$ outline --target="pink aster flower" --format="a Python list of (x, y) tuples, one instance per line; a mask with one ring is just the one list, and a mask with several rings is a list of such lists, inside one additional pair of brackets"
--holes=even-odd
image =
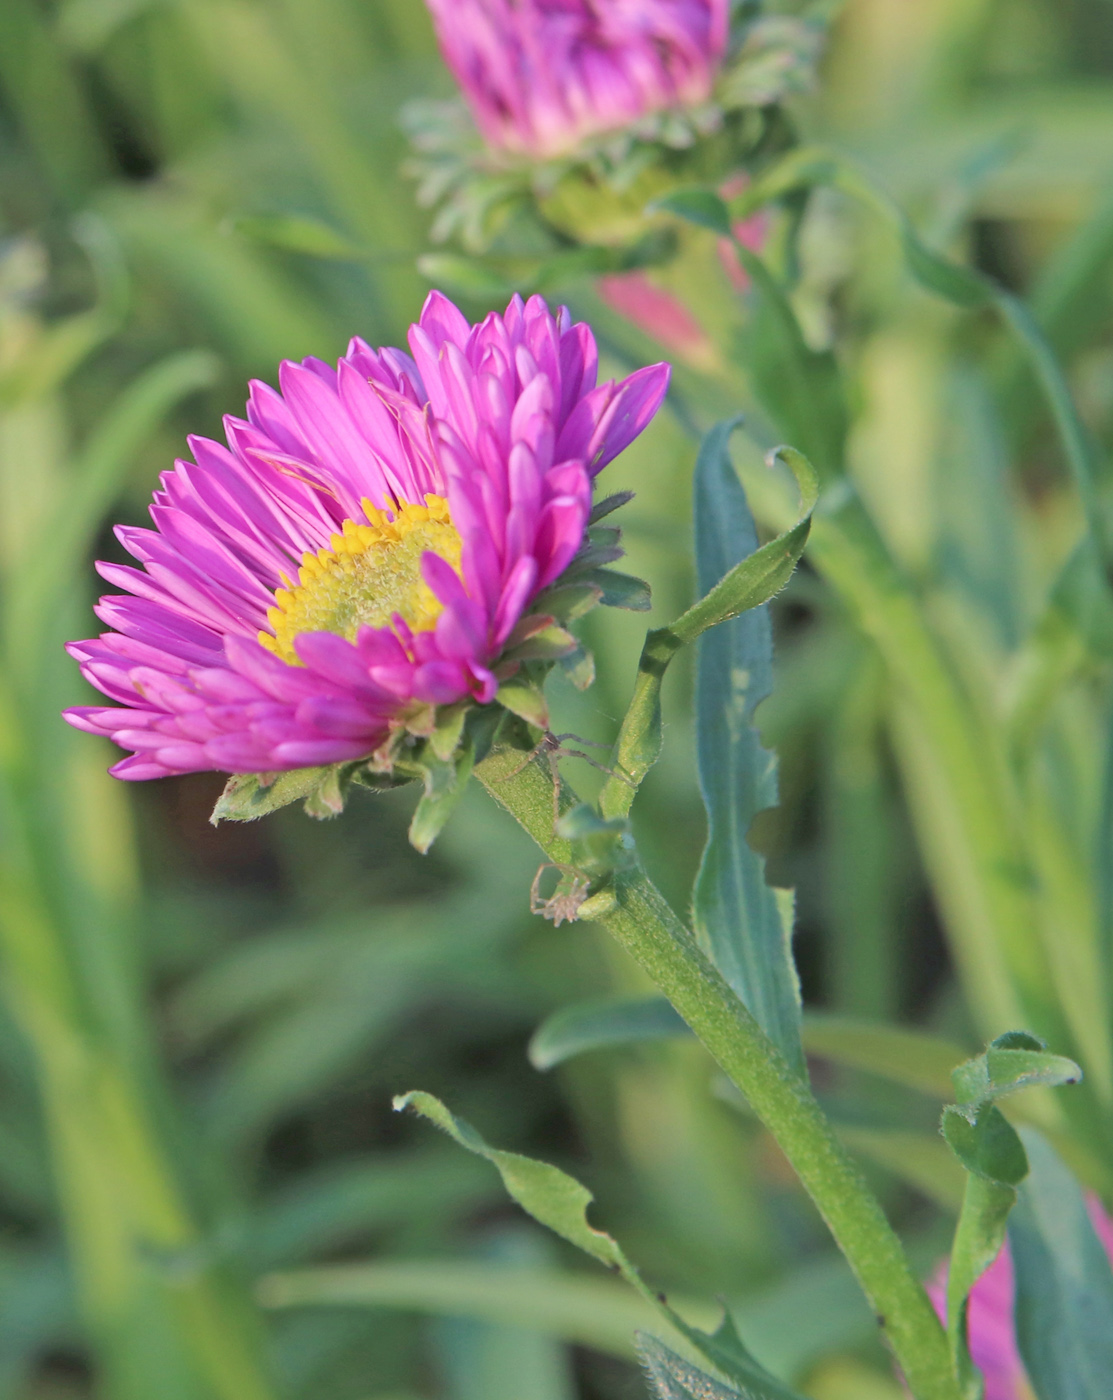
[(652, 112), (706, 102), (727, 43), (729, 0), (428, 0), (443, 54), (462, 88), (485, 140), (492, 146), (546, 158), (570, 151), (586, 136), (625, 128)]
[(116, 536), (141, 567), (99, 563), (100, 575), (123, 592), (102, 598), (95, 612), (111, 630), (68, 647), (88, 680), (116, 704), (69, 709), (67, 720), (132, 752), (111, 770), (120, 778), (143, 779), (193, 771), (272, 772), (366, 758), (421, 708), (493, 700), (501, 678), (516, 668), (503, 654), (521, 636), (532, 602), (561, 575), (584, 543), (594, 476), (641, 432), (662, 403), (669, 367), (650, 366), (621, 381), (599, 384), (592, 331), (534, 297), (472, 326), (446, 298), (434, 291), (409, 335), (412, 356), (354, 339), (336, 368), (315, 358), (279, 367), (280, 392), (253, 381), (246, 419), (226, 418), (227, 445), (190, 438), (193, 457), (163, 475), (151, 509), (155, 530), (119, 527)]
[[(1014, 1320), (1014, 1275), (1010, 1251), (1006, 1244), (990, 1267), (975, 1284), (970, 1296), (968, 1316), (968, 1332), (971, 1357), (985, 1379), (984, 1400), (1034, 1400), (1018, 1348)], [(1095, 1229), (1113, 1262), (1113, 1222), (1094, 1198), (1090, 1200), (1090, 1216)], [(947, 1270), (945, 1262), (929, 1286), (929, 1293), (941, 1320), (946, 1321), (946, 1292)]]

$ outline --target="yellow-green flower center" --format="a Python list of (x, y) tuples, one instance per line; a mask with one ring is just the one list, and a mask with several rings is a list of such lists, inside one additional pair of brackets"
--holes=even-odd
[(459, 571), (462, 541), (451, 521), (446, 500), (427, 494), (424, 505), (403, 504), (393, 516), (363, 500), (366, 523), (344, 520), (341, 533), (332, 535), (329, 548), (304, 555), (296, 585), (283, 576), (286, 587), (275, 591), (275, 605), (267, 613), (273, 632), (260, 632), (259, 641), (288, 664), (301, 664), (293, 645), (295, 638), (305, 632), (329, 631), (354, 641), (361, 626), (383, 627), (398, 613), (414, 631), (431, 630), (443, 608), (421, 575), (421, 558), (426, 551), (434, 552)]

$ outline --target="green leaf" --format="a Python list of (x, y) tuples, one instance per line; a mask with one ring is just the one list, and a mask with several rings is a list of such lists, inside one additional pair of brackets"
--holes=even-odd
[[(654, 1337), (639, 1331), (635, 1337), (638, 1354), (644, 1366), (652, 1389), (658, 1400), (739, 1400), (743, 1393), (733, 1387), (728, 1387), (666, 1347)], [(748, 1394), (756, 1399), (760, 1392), (752, 1391)]]
[(513, 293), (514, 287), (502, 274), (474, 259), (452, 254), (425, 254), (417, 259), (418, 271), (431, 283), (450, 293), (479, 302), (505, 302)]
[(427, 853), (462, 797), (471, 774), (474, 760), (472, 745), (465, 743), (453, 758), (445, 760), (438, 758), (430, 746), (420, 762), (424, 784), (424, 790), (413, 815), (408, 832), (410, 843), (422, 854)]
[(309, 216), (287, 213), (264, 215), (241, 215), (228, 220), (229, 230), (255, 242), (321, 259), (352, 261), (363, 261), (376, 255), (369, 248), (355, 242), (324, 221)]
[(851, 1151), (877, 1164), (949, 1213), (955, 1213), (961, 1208), (967, 1177), (948, 1146), (939, 1136), (910, 1130), (867, 1127), (841, 1122), (836, 1120), (836, 1130), (840, 1138)]
[(490, 1147), (470, 1124), (452, 1114), (439, 1100), (422, 1091), (412, 1091), (394, 1098), (393, 1104), (396, 1111), (412, 1108), (438, 1126), (461, 1146), (491, 1162), (498, 1170), (508, 1192), (530, 1215), (568, 1241), (608, 1267), (616, 1269), (628, 1276), (632, 1268), (617, 1243), (609, 1235), (589, 1225), (586, 1212), (593, 1199), (592, 1192), (554, 1166), (519, 1154)]
[(970, 1110), (1026, 1087), (1055, 1087), (1077, 1083), (1082, 1079), (1082, 1071), (1075, 1062), (1065, 1057), (1048, 1053), (1039, 1039), (1024, 1032), (1009, 1032), (995, 1039), (983, 1054), (956, 1067), (952, 1074), (957, 1102)]
[(740, 332), (739, 350), (755, 394), (781, 436), (796, 445), (814, 462), (826, 482), (842, 474), (846, 433), (848, 429), (846, 405), (838, 363), (830, 350), (813, 350), (805, 340), (788, 295), (760, 257), (736, 239), (733, 250), (752, 282), (746, 297), (748, 314)]
[(952, 1356), (963, 1393), (971, 1400), (981, 1400), (982, 1386), (970, 1354), (968, 1334), (969, 1295), (975, 1284), (996, 1258), (1004, 1242), (1008, 1217), (1017, 1200), (1017, 1186), (1028, 1173), (1028, 1162), (1020, 1136), (992, 1102), (983, 1103), (973, 1118), (964, 1109), (948, 1106), (944, 1111), (941, 1132), (968, 1173), (963, 1201), (951, 1251), (947, 1283), (947, 1327)]
[(140, 448), (182, 398), (214, 383), (219, 365), (215, 357), (206, 351), (186, 351), (172, 354), (141, 373), (125, 387), (97, 423), (76, 458), (73, 482), (47, 533), (53, 548), (34, 552), (20, 572), (11, 600), (12, 654), (34, 655), (36, 638), (48, 632), (43, 619), (72, 588), (78, 570), (82, 568), (100, 520), (125, 483)]
[(243, 822), (256, 820), (300, 800), (304, 802), (307, 814), (318, 818), (338, 815), (343, 808), (339, 774), (342, 764), (320, 767), (310, 767), (279, 773), (233, 775), (228, 781), (209, 818), (214, 826), (223, 820)]
[[(808, 1053), (849, 1069), (863, 1071), (937, 1099), (948, 1099), (953, 1091), (950, 1074), (965, 1052), (958, 1046), (921, 1032), (808, 1011), (802, 1019), (803, 1044)], [(665, 997), (593, 999), (563, 1007), (540, 1024), (530, 1044), (530, 1057), (536, 1068), (549, 1069), (583, 1052), (658, 1039), (685, 1037), (692, 1033)]]
[(596, 587), (601, 591), (599, 601), (604, 605), (634, 611), (647, 611), (652, 607), (650, 587), (644, 580), (607, 568), (597, 568), (581, 576), (577, 581)]
[[(796, 1071), (805, 1073), (800, 1033), (800, 992), (791, 950), (792, 906), (766, 883), (764, 858), (751, 847), (746, 836), (756, 814), (778, 804), (776, 756), (764, 748), (753, 724), (754, 710), (773, 690), (772, 630), (767, 604), (713, 628), (700, 638), (695, 700), (699, 783), (708, 819), (708, 837), (693, 892), (693, 928), (710, 957)], [(705, 596), (758, 549), (756, 530), (743, 489), (732, 464), (724, 435), (720, 450), (700, 453), (694, 484), (695, 547), (698, 587)]]
[(1020, 1138), (994, 1104), (983, 1104), (973, 1120), (960, 1108), (950, 1105), (943, 1111), (942, 1132), (947, 1142), (968, 1172), (984, 1180), (1014, 1187), (1027, 1175), (1028, 1165)]
[(423, 1091), (412, 1091), (393, 1099), (396, 1112), (411, 1106), (451, 1136), (460, 1145), (491, 1162), (496, 1167), (509, 1194), (535, 1219), (621, 1276), (687, 1340), (725, 1374), (747, 1385), (754, 1381), (765, 1388), (755, 1392), (766, 1400), (800, 1400), (795, 1394), (770, 1375), (747, 1351), (728, 1317), (712, 1335), (691, 1326), (659, 1295), (652, 1293), (613, 1237), (589, 1225), (586, 1212), (594, 1197), (582, 1184), (552, 1165), (519, 1154), (490, 1147), (470, 1124), (452, 1114), (443, 1103)]
[(635, 1360), (634, 1332), (658, 1324), (657, 1310), (619, 1280), (551, 1269), (497, 1268), (490, 1264), (452, 1259), (418, 1260), (388, 1260), (302, 1269), (269, 1274), (260, 1282), (260, 1300), (266, 1308), (334, 1307), (393, 1308), (534, 1328), (573, 1345), (583, 1346), (623, 1360)]
[[(1025, 303), (981, 273), (952, 262), (926, 247), (903, 211), (839, 153), (819, 148), (798, 148), (753, 185), (743, 198), (747, 212), (793, 188), (823, 183), (833, 185), (877, 210), (899, 233), (909, 271), (926, 289), (967, 310), (993, 305), (1018, 342), (1043, 393), (1083, 506), (1089, 530), (1105, 566), (1113, 565), (1113, 530), (1108, 526), (1100, 504), (1097, 485), (1102, 473), (1096, 450), (1075, 405), (1062, 368), (1044, 332)], [(761, 261), (740, 247), (739, 257), (764, 293), (768, 289), (760, 279)], [(806, 439), (790, 433), (807, 446)]]
[(579, 691), (587, 690), (595, 681), (595, 666), (593, 653), (579, 643), (574, 650), (560, 658), (559, 665), (564, 674)]
[(530, 1040), (528, 1051), (530, 1061), (537, 1070), (548, 1070), (579, 1054), (602, 1048), (691, 1035), (690, 1029), (668, 1001), (662, 997), (602, 999), (579, 1003), (562, 1008), (543, 1021)]
[(524, 680), (516, 679), (501, 683), (495, 697), (496, 702), (528, 723), (546, 731), (549, 727), (549, 714), (544, 695), (540, 689)]
[(1095, 1231), (1080, 1187), (1044, 1139), (1036, 1131), (1024, 1130), (1023, 1137), (1031, 1168), (1008, 1228), (1014, 1268), (1016, 1334), (1027, 1373), (1038, 1400), (1107, 1400), (1113, 1369), (1113, 1273), (1106, 1250)]
[(804, 1018), (804, 1043), (808, 1052), (847, 1068), (864, 1071), (938, 1099), (949, 1099), (952, 1093), (951, 1072), (964, 1056), (961, 1047), (923, 1032), (809, 1011)]
[[(600, 796), (601, 810), (608, 816), (627, 814), (637, 788), (659, 755), (661, 746), (660, 687), (672, 655), (705, 631), (767, 601), (787, 583), (805, 546), (818, 493), (818, 481), (808, 461), (792, 448), (781, 447), (770, 458), (782, 461), (794, 473), (801, 493), (801, 517), (791, 529), (762, 546), (728, 571), (708, 593), (670, 626), (649, 632), (643, 647), (633, 698), (622, 724), (614, 753), (614, 775), (607, 781)], [(741, 420), (737, 417), (713, 427), (702, 443), (696, 469), (698, 479), (704, 462), (725, 459), (730, 434)]]
[(669, 213), (727, 238), (731, 237), (731, 218), (727, 205), (717, 193), (710, 189), (693, 187), (674, 191), (667, 196), (654, 202), (650, 207), (651, 212)]

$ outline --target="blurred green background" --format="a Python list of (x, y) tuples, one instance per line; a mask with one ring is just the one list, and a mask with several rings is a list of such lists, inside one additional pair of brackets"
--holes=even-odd
[[(559, 1161), (592, 1186), (601, 1222), (660, 1285), (705, 1313), (718, 1294), (735, 1304), (756, 1352), (821, 1400), (897, 1400), (867, 1312), (769, 1138), (719, 1091), (704, 1056), (685, 1043), (591, 1054), (546, 1075), (530, 1068), (525, 1046), (545, 1014), (580, 997), (643, 989), (639, 973), (589, 925), (545, 926), (527, 911), (537, 852), (476, 788), (427, 859), (406, 845), (410, 793), (354, 800), (341, 821), (317, 825), (292, 808), (253, 826), (208, 826), (219, 774), (125, 787), (103, 776), (111, 753), (57, 718), (86, 694), (60, 642), (94, 632), (92, 558), (119, 556), (110, 523), (143, 521), (151, 489), (194, 431), (219, 437), (221, 413), (241, 411), (248, 377), (274, 380), (279, 359), (342, 354), (350, 334), (399, 345), (428, 288), (415, 261), (430, 246), (396, 116), (405, 100), (452, 91), (419, 0), (0, 0), (0, 566), (4, 649), (0, 688), (0, 1397), (139, 1399), (617, 1400), (642, 1393), (630, 1339), (641, 1310), (508, 1207), (493, 1171), (390, 1110), (391, 1094), (420, 1086), (440, 1095), (495, 1142)], [(1111, 635), (1052, 636), (1034, 690), (1017, 656), (1080, 524), (1054, 439), (1026, 371), (992, 319), (963, 317), (911, 288), (891, 238), (835, 195), (816, 195), (802, 211), (792, 298), (812, 348), (837, 350), (847, 389), (849, 467), (971, 695), (1025, 699), (1019, 725), (1041, 735), (1035, 769), (1069, 904), (1073, 850), (1109, 913), (1113, 852), (1091, 845), (1100, 820)], [(1105, 0), (849, 0), (835, 16), (818, 92), (791, 107), (801, 134), (852, 151), (932, 237), (1033, 299), (1095, 438), (1113, 441), (1113, 6)], [(993, 983), (947, 875), (946, 819), (931, 809), (931, 767), (888, 708), (885, 667), (818, 575), (805, 566), (777, 606), (778, 684), (760, 719), (781, 760), (782, 806), (756, 823), (773, 882), (798, 888), (797, 951), (809, 1007), (922, 1028), (972, 1049), (994, 1024)], [(939, 1100), (817, 1060), (817, 1079), (926, 1271), (941, 1252), (960, 1184), (934, 1129)], [(731, 372), (701, 390), (681, 366), (675, 404), (607, 475), (638, 493), (624, 521), (631, 569), (652, 581), (658, 623), (690, 600), (689, 486), (696, 425), (762, 397), (755, 376)], [(667, 693), (667, 752), (639, 798), (638, 837), (656, 879), (683, 910), (705, 832), (694, 776), (689, 674), (678, 666)], [(555, 690), (556, 728), (611, 740), (634, 674), (643, 619), (615, 613), (588, 620), (600, 675), (586, 696)], [(1107, 1002), (1082, 949), (1092, 908), (1066, 918), (1062, 983), (1098, 999), (1071, 1027), (1109, 1082)], [(358, 1262), (360, 1302), (283, 1304), (278, 1270)], [(579, 282), (561, 294), (596, 322), (613, 370), (663, 355)], [(1109, 1189), (1108, 1112), (1082, 1166), (1091, 1185)], [(587, 792), (598, 779), (573, 760), (567, 775)]]

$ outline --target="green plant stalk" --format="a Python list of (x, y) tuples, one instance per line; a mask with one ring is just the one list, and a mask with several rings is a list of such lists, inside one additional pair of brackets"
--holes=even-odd
[[(749, 1102), (781, 1147), (848, 1260), (874, 1310), (916, 1400), (960, 1400), (945, 1334), (884, 1213), (835, 1135), (806, 1083), (794, 1074), (753, 1017), (710, 962), (640, 867), (616, 874), (612, 889), (596, 897), (585, 911), (605, 927), (653, 979)], [(547, 766), (536, 759), (524, 765), (520, 749), (500, 745), (475, 770), (491, 795), (517, 819), (554, 864), (573, 865), (571, 845), (553, 832), (553, 781)], [(560, 806), (571, 807), (574, 797), (564, 788)]]
[(149, 1100), (127, 1051), (102, 1030), (65, 931), (48, 896), (46, 867), (28, 815), (34, 799), (22, 767), (29, 745), (15, 742), (22, 731), (0, 693), (0, 949), (2, 992), (35, 1057), (52, 1157), (82, 1311), (104, 1369), (106, 1392), (114, 1400), (141, 1400), (157, 1391), (171, 1400), (272, 1400), (273, 1393), (263, 1370), (252, 1307), (246, 1295), (209, 1258), (162, 1145)]
[(872, 521), (850, 487), (838, 486), (815, 516), (808, 556), (852, 608), (883, 657), (895, 688), (893, 711), (897, 745), (927, 861), (938, 884), (966, 989), (984, 1033), (990, 1037), (1021, 1024), (1036, 1024), (1045, 1036), (1068, 1038), (1047, 998), (1051, 979), (1038, 930), (1019, 812), (1010, 794), (1005, 762), (964, 693), (923, 617), (918, 599), (891, 559)]

